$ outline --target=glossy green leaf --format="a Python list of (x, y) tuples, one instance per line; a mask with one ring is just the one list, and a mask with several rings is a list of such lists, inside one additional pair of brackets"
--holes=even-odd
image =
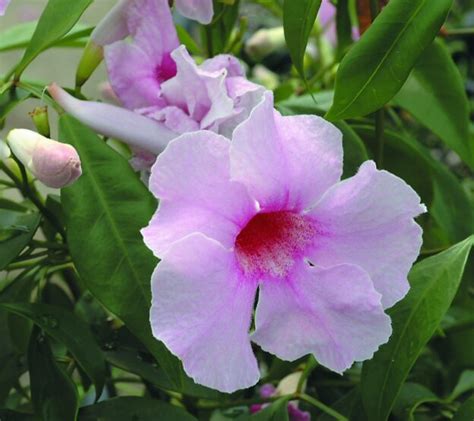
[(336, 21), (337, 43), (338, 54), (341, 56), (352, 43), (352, 26), (350, 17), (350, 13), (349, 6), (350, 8), (349, 0), (338, 0), (337, 4)]
[(37, 414), (40, 414), (44, 420), (53, 421), (72, 421), (76, 420), (78, 409), (78, 396), (76, 388), (73, 382), (63, 369), (57, 365), (46, 337), (41, 333), (39, 329), (35, 329), (32, 334), (28, 352), (28, 360), (30, 380), (31, 394), (32, 400)]
[(434, 133), (449, 147), (456, 151), (462, 159), (474, 169), (474, 139), (470, 137), (469, 128), (469, 108), (463, 81), (459, 72), (448, 51), (442, 42), (436, 41), (424, 51), (405, 84), (393, 100), (395, 104), (407, 110), (422, 124)]
[(454, 416), (451, 421), (472, 421), (474, 418), (474, 395), (469, 398), (469, 399), (465, 401), (454, 415)]
[(239, 16), (239, 12), (240, 0), (233, 1), (233, 3), (214, 0), (214, 17), (211, 23), (203, 28), (203, 43), (206, 47), (208, 55), (211, 57), (223, 52), (227, 52), (228, 47), (230, 47), (229, 42), (231, 38), (232, 32)]
[(425, 403), (432, 402), (436, 402), (440, 400), (433, 392), (426, 387), (420, 384), (407, 382), (402, 387), (394, 406), (393, 413), (396, 415), (397, 419), (409, 421), (414, 421), (414, 413), (419, 406)]
[(286, 43), (288, 47), (293, 64), (302, 78), (305, 79), (304, 68), (304, 56), (308, 41), (321, 4), (321, 0), (285, 0), (283, 7), (283, 24)]
[(189, 414), (182, 408), (157, 400), (137, 397), (118, 397), (101, 402), (97, 404), (81, 408), (79, 415), (79, 421), (95, 421), (100, 420), (109, 421), (128, 421), (132, 420), (149, 421), (192, 421), (196, 419)]
[(363, 402), (370, 421), (383, 421), (387, 419), (403, 384), (410, 370), (423, 349), (436, 330), (454, 298), (460, 283), (468, 256), (474, 241), (473, 235), (462, 242), (441, 253), (426, 259), (415, 265), (409, 275), (411, 289), (405, 298), (388, 311), (392, 319), (393, 333), (388, 343), (382, 346), (372, 359), (364, 364), (362, 374), (361, 390)]
[(92, 2), (92, 0), (75, 0), (71, 2), (70, 0), (49, 0), (40, 18), (22, 59), (18, 65), (15, 72), (15, 77), (18, 79), (27, 66), (43, 51), (60, 39), (70, 31), (87, 8)]
[(338, 70), (336, 78), (334, 103), (327, 115), (329, 120), (336, 120), (367, 115), (383, 106), (398, 92), (405, 82), (423, 50), (431, 43), (443, 23), (452, 4), (452, 0), (391, 0), (360, 39), (349, 51), (342, 61)]
[(450, 400), (454, 400), (462, 395), (467, 392), (474, 389), (474, 370), (465, 370), (461, 375), (455, 387), (449, 397)]
[(198, 55), (202, 55), (203, 53), (201, 48), (183, 26), (179, 25), (175, 25), (178, 37), (181, 44), (185, 45), (187, 50), (191, 53), (189, 54)]
[(39, 225), (40, 217), (38, 214), (29, 214), (2, 209), (0, 209), (0, 270), (4, 269), (7, 265), (15, 259), (27, 245), (34, 235)]
[(94, 383), (96, 390), (96, 396), (100, 397), (105, 381), (105, 358), (88, 327), (76, 316), (72, 313), (62, 308), (40, 303), (0, 303), (0, 307), (20, 316), (29, 319), (55, 339), (63, 343), (69, 350), (78, 363)]
[[(9, 28), (0, 33), (0, 52), (23, 48), (27, 47), (34, 33), (37, 23), (38, 22), (24, 22)], [(62, 38), (57, 42), (60, 44), (64, 42), (68, 42), (87, 35), (92, 31), (92, 28), (82, 24), (77, 24)]]
[(62, 190), (62, 202), (64, 207), (70, 252), (83, 282), (95, 297), (108, 309), (122, 320), (153, 354), (170, 378), (174, 387), (179, 387), (181, 369), (178, 360), (167, 351), (163, 344), (153, 338), (149, 322), (149, 309), (151, 300), (150, 283), (151, 275), (157, 262), (142, 240), (140, 229), (147, 225), (156, 207), (156, 201), (124, 158), (108, 146), (93, 132), (71, 117), (64, 114), (60, 119), (60, 138), (72, 144), (77, 150), (81, 158), (83, 174), (79, 180), (71, 186)]

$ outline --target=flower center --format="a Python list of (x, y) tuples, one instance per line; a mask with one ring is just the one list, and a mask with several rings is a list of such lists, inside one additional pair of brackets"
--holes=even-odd
[(253, 217), (236, 237), (235, 248), (237, 258), (244, 272), (253, 276), (261, 277), (267, 275), (272, 277), (279, 276), (285, 276), (297, 259), (304, 258), (304, 253), (306, 249), (312, 242), (316, 233), (315, 224), (309, 218), (293, 212), (281, 211), (280, 212), (260, 213)]
[(161, 83), (175, 76), (177, 72), (177, 67), (175, 62), (172, 58), (168, 52), (163, 57), (160, 65), (156, 69), (156, 79)]

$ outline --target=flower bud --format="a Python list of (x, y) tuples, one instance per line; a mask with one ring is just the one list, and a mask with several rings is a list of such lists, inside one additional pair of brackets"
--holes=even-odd
[(61, 188), (71, 184), (80, 176), (82, 172), (80, 159), (74, 147), (45, 137), (35, 132), (24, 129), (15, 129), (10, 131), (6, 138), (13, 153), (18, 159), (36, 178), (47, 186), (54, 188)]
[(259, 30), (252, 35), (246, 43), (245, 48), (246, 53), (257, 62), (272, 53), (284, 47), (285, 45), (285, 40), (283, 27), (275, 27), (277, 28), (263, 29)]
[(10, 149), (6, 143), (1, 138), (0, 141), (0, 161), (6, 160), (6, 159), (10, 157), (11, 153)]
[(48, 114), (48, 110), (46, 106), (39, 106), (35, 107), (33, 111), (29, 113), (35, 125), (38, 132), (42, 135), (46, 137), (50, 137), (50, 128)]

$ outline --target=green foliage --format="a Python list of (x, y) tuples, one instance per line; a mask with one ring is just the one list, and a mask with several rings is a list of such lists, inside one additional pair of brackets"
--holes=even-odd
[[(141, 176), (129, 165), (129, 148), (115, 139), (104, 139), (65, 113), (47, 93), (48, 80), (25, 79), (23, 73), (33, 61), (40, 67), (42, 51), (57, 46), (45, 66), (56, 66), (54, 59), (68, 49), (88, 43), (94, 11), (82, 16), (93, 0), (49, 0), (38, 22), (18, 23), (15, 14), (0, 17), (0, 66), (6, 74), (0, 76), (0, 139), (40, 103), (48, 107), (53, 137), (74, 146), (81, 157), (83, 175), (60, 193), (47, 190), (24, 168), (9, 158), (0, 162), (0, 420), (5, 421), (179, 420), (228, 421), (288, 421), (288, 402), (311, 414), (313, 420), (389, 421), (474, 420), (474, 258), (471, 250), (474, 242), (474, 56), (472, 46), (474, 2), (446, 0), (334, 1), (308, 0), (214, 0), (214, 20), (207, 26), (182, 20), (176, 25), (179, 38), (197, 62), (230, 51), (241, 60), (249, 79), (273, 90), (277, 109), (282, 115), (326, 115), (342, 133), (344, 154), (343, 179), (353, 176), (364, 161), (374, 159), (378, 168), (392, 172), (413, 187), (429, 210), (416, 219), (423, 229), (423, 243), (419, 258), (409, 274), (411, 289), (407, 296), (389, 310), (394, 333), (369, 361), (355, 365), (340, 376), (309, 362), (307, 355), (295, 361), (283, 361), (254, 346), (263, 379), (254, 387), (228, 395), (197, 384), (185, 375), (179, 360), (152, 336), (149, 321), (151, 273), (159, 262), (143, 243), (140, 230), (147, 225), (158, 205)], [(258, 28), (275, 28), (274, 38), (259, 40), (270, 53), (255, 64), (242, 47)], [(260, 397), (260, 387), (267, 382), (279, 387), (295, 372), (304, 374), (297, 388), (269, 398)], [(376, 3), (384, 7), (359, 40), (353, 30)], [(334, 21), (321, 25), (321, 18), (332, 12)], [(81, 93), (66, 89), (81, 100), (92, 100)], [(73, 74), (64, 71), (64, 80), (73, 80)]]
[(309, 38), (322, 0), (285, 0), (283, 9), (284, 13), (283, 23), (286, 42), (294, 65), (302, 78), (305, 79), (304, 64), (304, 57)]
[(157, 203), (125, 159), (106, 145), (90, 130), (69, 116), (65, 115), (60, 118), (60, 138), (68, 141), (75, 147), (81, 158), (84, 174), (74, 185), (61, 191), (68, 232), (68, 241), (72, 256), (82, 279), (94, 296), (108, 309), (121, 319), (149, 349), (167, 372), (174, 387), (179, 387), (181, 380), (175, 375), (180, 373), (178, 362), (161, 344), (152, 337), (148, 317), (151, 294), (149, 286), (149, 280), (157, 261), (143, 243), (139, 230), (147, 225), (156, 207)]
[(409, 277), (411, 288), (407, 296), (389, 311), (392, 321), (393, 332), (389, 342), (381, 347), (372, 360), (365, 363), (362, 373), (361, 392), (366, 412), (369, 420), (380, 421), (387, 419), (394, 404), (396, 398), (410, 370), (426, 344), (433, 335), (455, 296), (463, 274), (465, 264), (474, 241), (474, 235), (466, 240), (435, 256), (426, 259), (414, 266)]
[(326, 116), (330, 120), (336, 120), (353, 117), (363, 116), (375, 111), (389, 101), (401, 88), (422, 52), (432, 41), (441, 27), (452, 4), (452, 0), (441, 0), (434, 2), (427, 0), (391, 0), (360, 40), (350, 50), (341, 63), (336, 76), (334, 103)]
[(19, 78), (22, 73), (29, 64), (44, 50), (49, 47), (65, 35), (72, 29), (87, 7), (91, 4), (92, 0), (77, 0), (73, 2), (66, 0), (50, 0), (39, 20), (35, 30), (22, 59), (16, 68), (14, 77)]

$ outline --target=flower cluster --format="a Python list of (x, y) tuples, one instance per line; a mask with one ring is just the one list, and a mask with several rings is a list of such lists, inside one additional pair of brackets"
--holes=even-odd
[(140, 152), (152, 154), (146, 165), (152, 165), (149, 188), (159, 201), (159, 209), (142, 233), (146, 244), (161, 261), (152, 275), (152, 306), (150, 316), (153, 335), (182, 360), (185, 371), (199, 383), (228, 393), (257, 384), (260, 374), (252, 343), (284, 360), (294, 360), (312, 353), (319, 363), (340, 374), (356, 361), (367, 360), (391, 336), (391, 324), (385, 310), (404, 297), (409, 288), (406, 276), (420, 249), (422, 232), (413, 219), (425, 210), (417, 194), (404, 181), (386, 171), (379, 171), (371, 160), (363, 164), (355, 176), (341, 181), (343, 154), (341, 133), (333, 124), (313, 115), (283, 117), (275, 110), (272, 93), (248, 81), (236, 58), (222, 54), (197, 65), (184, 47), (179, 45), (167, 0), (134, 0), (119, 4), (101, 24), (99, 33), (114, 34), (112, 38), (101, 40), (112, 88), (123, 106), (79, 101), (53, 84), (49, 93), (69, 112), (99, 132), (122, 139)]

